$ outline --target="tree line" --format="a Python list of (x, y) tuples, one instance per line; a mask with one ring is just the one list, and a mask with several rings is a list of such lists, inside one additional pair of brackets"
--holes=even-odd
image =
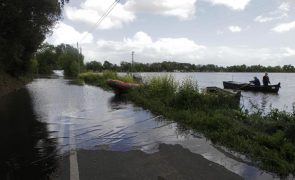
[(136, 62), (132, 64), (132, 63), (124, 61), (121, 62), (120, 65), (113, 64), (108, 61), (104, 61), (103, 63), (97, 61), (86, 62), (85, 66), (86, 70), (90, 71), (94, 71), (111, 70), (121, 72), (295, 72), (295, 68), (293, 65), (273, 66), (251, 65), (252, 66), (242, 65), (226, 66), (226, 67), (214, 65), (214, 64), (201, 65), (197, 65), (188, 63), (170, 62), (166, 61), (154, 63), (140, 63)]
[(84, 56), (77, 49), (70, 45), (66, 44), (62, 44), (55, 46), (44, 43), (40, 47), (34, 55), (33, 59), (31, 61), (34, 66), (33, 71), (39, 74), (50, 74), (55, 69), (64, 70), (65, 76), (72, 77), (77, 77), (80, 72), (90, 71), (99, 72), (106, 70), (121, 72), (295, 72), (295, 67), (291, 65), (276, 66), (272, 66), (252, 65), (251, 66), (241, 65), (227, 66), (225, 67), (212, 64), (202, 65), (198, 65), (187, 63), (171, 62), (167, 61), (152, 63), (141, 63), (137, 62), (131, 63), (132, 62), (123, 61), (118, 65), (110, 62), (106, 60), (102, 63), (99, 61), (91, 61), (84, 64)]

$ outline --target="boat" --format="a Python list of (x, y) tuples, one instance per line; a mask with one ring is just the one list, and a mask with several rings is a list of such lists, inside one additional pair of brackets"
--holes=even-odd
[(261, 86), (257, 86), (253, 84), (249, 83), (245, 83), (232, 81), (223, 81), (223, 85), (225, 89), (241, 90), (248, 91), (262, 92), (269, 93), (278, 93), (279, 90), (281, 86), (280, 87), (280, 83), (279, 83), (275, 85)]
[(130, 83), (114, 79), (109, 79), (111, 80), (107, 80), (107, 82), (108, 86), (109, 86), (113, 89), (116, 94), (119, 94), (128, 92), (128, 90), (133, 89), (139, 86), (139, 84), (134, 83)]

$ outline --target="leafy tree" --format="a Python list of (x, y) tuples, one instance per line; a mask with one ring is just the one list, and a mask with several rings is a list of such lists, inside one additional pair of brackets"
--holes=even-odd
[(71, 61), (70, 65), (65, 71), (65, 75), (69, 77), (77, 77), (79, 73), (79, 65), (77, 61)]
[(123, 61), (120, 63), (121, 71), (126, 72), (130, 72), (131, 71), (131, 67), (132, 67), (131, 63)]
[(105, 70), (109, 70), (113, 69), (113, 67), (114, 65), (108, 61), (104, 61), (103, 66), (104, 71)]
[(38, 73), (43, 74), (51, 74), (53, 70), (54, 69), (55, 69), (57, 62), (56, 63), (57, 56), (55, 51), (55, 47), (52, 45), (47, 44), (43, 44), (36, 54), (36, 59), (38, 63)]
[(102, 71), (103, 67), (101, 63), (102, 62), (92, 61), (87, 63), (86, 62), (86, 66), (85, 64), (87, 70), (94, 71)]
[(30, 68), (29, 72), (31, 72), (33, 74), (38, 74), (38, 62), (35, 56), (33, 59), (32, 57), (30, 64)]
[(18, 76), (24, 74), (29, 71), (30, 68), (31, 58), (33, 54), (37, 49), (40, 44), (44, 41), (45, 37), (50, 31), (55, 22), (61, 18), (61, 10), (64, 3), (69, 0), (5, 0), (0, 2), (0, 68), (13, 76)]
[(284, 65), (282, 68), (284, 72), (295, 72), (295, 70), (294, 66), (290, 65)]
[(83, 60), (84, 59), (83, 55), (78, 52), (78, 50), (73, 47), (69, 45), (65, 45), (63, 50), (58, 58), (58, 65), (59, 63), (64, 71), (64, 75), (70, 77), (77, 77), (78, 73), (83, 71), (83, 65), (84, 67)]

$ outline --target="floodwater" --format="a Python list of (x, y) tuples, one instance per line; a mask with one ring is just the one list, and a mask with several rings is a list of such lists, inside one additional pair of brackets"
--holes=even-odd
[[(0, 179), (16, 179), (21, 177), (23, 179), (46, 179), (52, 172), (58, 168), (58, 158), (68, 153), (70, 147), (74, 144), (77, 149), (93, 149), (102, 148), (117, 151), (125, 151), (136, 149), (149, 153), (156, 152), (159, 144), (163, 143), (170, 144), (179, 144), (193, 152), (201, 155), (207, 159), (222, 165), (231, 171), (236, 173), (246, 179), (275, 179), (272, 175), (246, 163), (241, 162), (234, 159), (218, 147), (216, 147), (198, 133), (185, 129), (177, 124), (154, 115), (148, 111), (136, 106), (124, 99), (114, 96), (113, 93), (104, 91), (100, 88), (86, 85), (82, 86), (73, 85), (61, 76), (53, 76), (49, 78), (38, 78), (26, 86), (26, 88), (10, 94), (0, 99), (0, 137), (2, 141), (0, 156)], [(214, 83), (210, 84), (209, 77), (202, 80), (199, 76), (205, 76), (205, 74), (197, 75), (198, 80), (200, 86), (205, 86), (206, 84), (215, 85)], [(186, 74), (179, 74), (178, 78), (186, 77)]]
[[(278, 94), (272, 93), (250, 92), (242, 91), (241, 106), (249, 110), (252, 110), (253, 105), (257, 106), (261, 110), (267, 111), (271, 108), (277, 108), (281, 110), (293, 111), (293, 103), (295, 103), (294, 88), (295, 90), (295, 73), (268, 73), (271, 83), (274, 84), (281, 82), (281, 87)], [(255, 76), (259, 78), (262, 84), (262, 78), (265, 73), (141, 73), (142, 76), (146, 78), (161, 75), (171, 75), (180, 82), (186, 78), (190, 78), (198, 84), (199, 88), (204, 88), (210, 86), (215, 86), (223, 88), (223, 81), (233, 81), (249, 83)]]

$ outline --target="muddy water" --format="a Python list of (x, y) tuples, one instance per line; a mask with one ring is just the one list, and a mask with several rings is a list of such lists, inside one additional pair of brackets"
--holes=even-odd
[(26, 89), (13, 93), (0, 100), (1, 137), (3, 144), (1, 151), (1, 177), (29, 177), (31, 173), (36, 175), (36, 179), (42, 179), (56, 169), (57, 165), (57, 158), (68, 152), (70, 145), (74, 143), (77, 149), (95, 149), (100, 148), (118, 151), (127, 151), (133, 149), (138, 149), (148, 153), (156, 152), (159, 144), (163, 143), (170, 144), (179, 144), (193, 152), (200, 154), (206, 158), (222, 165), (246, 179), (273, 179), (271, 174), (261, 171), (257, 168), (235, 160), (226, 155), (215, 147), (207, 140), (197, 133), (185, 129), (172, 122), (165, 120), (160, 116), (156, 116), (147, 111), (135, 106), (131, 103), (114, 95), (113, 93), (104, 91), (97, 87), (90, 86), (86, 85), (82, 86), (71, 85), (71, 83), (61, 77), (53, 77), (49, 78), (40, 78), (27, 85)]

